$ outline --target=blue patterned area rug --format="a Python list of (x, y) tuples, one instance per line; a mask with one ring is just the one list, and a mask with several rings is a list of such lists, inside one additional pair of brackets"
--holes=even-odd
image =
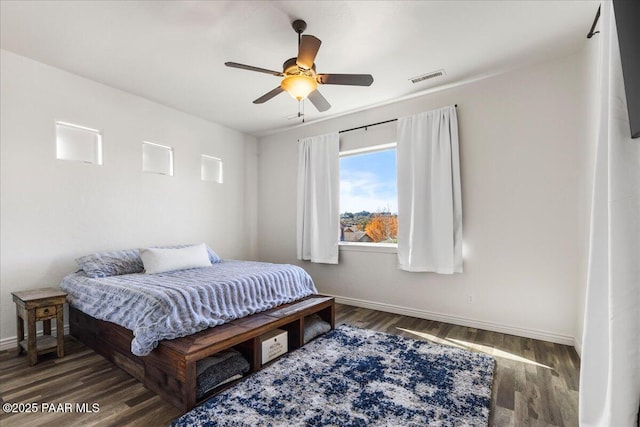
[(426, 342), (349, 326), (341, 325), (336, 329), (298, 349), (218, 395), (174, 421), (171, 426), (462, 426), (486, 426), (488, 422), (494, 359), (490, 356)]

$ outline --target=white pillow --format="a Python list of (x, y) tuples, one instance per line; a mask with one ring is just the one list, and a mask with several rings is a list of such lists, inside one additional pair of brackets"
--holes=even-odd
[(146, 274), (152, 274), (199, 267), (212, 266), (206, 246), (203, 242), (202, 244), (175, 249), (159, 248), (147, 248), (138, 250), (142, 260)]

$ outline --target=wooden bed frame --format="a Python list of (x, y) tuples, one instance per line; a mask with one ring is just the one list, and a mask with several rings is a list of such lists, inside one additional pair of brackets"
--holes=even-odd
[(223, 350), (233, 348), (239, 350), (250, 363), (252, 373), (261, 369), (261, 350), (260, 336), (277, 328), (288, 331), (288, 349), (291, 351), (303, 346), (305, 316), (316, 314), (331, 325), (332, 330), (335, 326), (335, 298), (321, 295), (313, 295), (303, 299), (202, 331), (192, 335), (171, 340), (163, 340), (148, 356), (135, 356), (130, 352), (133, 335), (131, 331), (113, 323), (96, 319), (70, 306), (70, 329), (73, 336), (139, 380), (148, 388), (182, 411), (186, 412), (232, 384), (227, 384), (211, 391), (198, 400), (196, 396), (196, 362)]

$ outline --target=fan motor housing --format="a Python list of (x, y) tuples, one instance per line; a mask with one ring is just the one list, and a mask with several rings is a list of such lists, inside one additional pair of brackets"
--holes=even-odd
[(311, 77), (315, 77), (316, 71), (316, 67), (315, 62), (310, 70), (301, 69), (297, 64), (297, 58), (290, 58), (283, 63), (283, 73), (287, 75), (306, 75)]

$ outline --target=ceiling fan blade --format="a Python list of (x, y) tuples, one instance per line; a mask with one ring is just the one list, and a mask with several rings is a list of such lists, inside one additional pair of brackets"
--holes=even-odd
[(323, 84), (346, 85), (365, 86), (369, 86), (373, 83), (373, 79), (372, 75), (368, 74), (318, 74), (317, 79), (318, 83)]
[(312, 69), (314, 61), (321, 44), (321, 40), (311, 35), (303, 35), (301, 38), (296, 64), (300, 67), (307, 70)]
[(317, 90), (315, 90), (309, 94), (308, 98), (314, 106), (319, 112), (323, 112), (329, 109), (331, 106), (324, 96)]
[(255, 100), (252, 102), (255, 104), (261, 104), (269, 100), (284, 91), (283, 90), (280, 86), (279, 86), (274, 89)]
[(233, 62), (225, 62), (225, 65), (229, 67), (242, 69), (252, 71), (260, 72), (280, 77), (284, 75), (282, 72), (275, 71), (257, 67), (247, 65)]

